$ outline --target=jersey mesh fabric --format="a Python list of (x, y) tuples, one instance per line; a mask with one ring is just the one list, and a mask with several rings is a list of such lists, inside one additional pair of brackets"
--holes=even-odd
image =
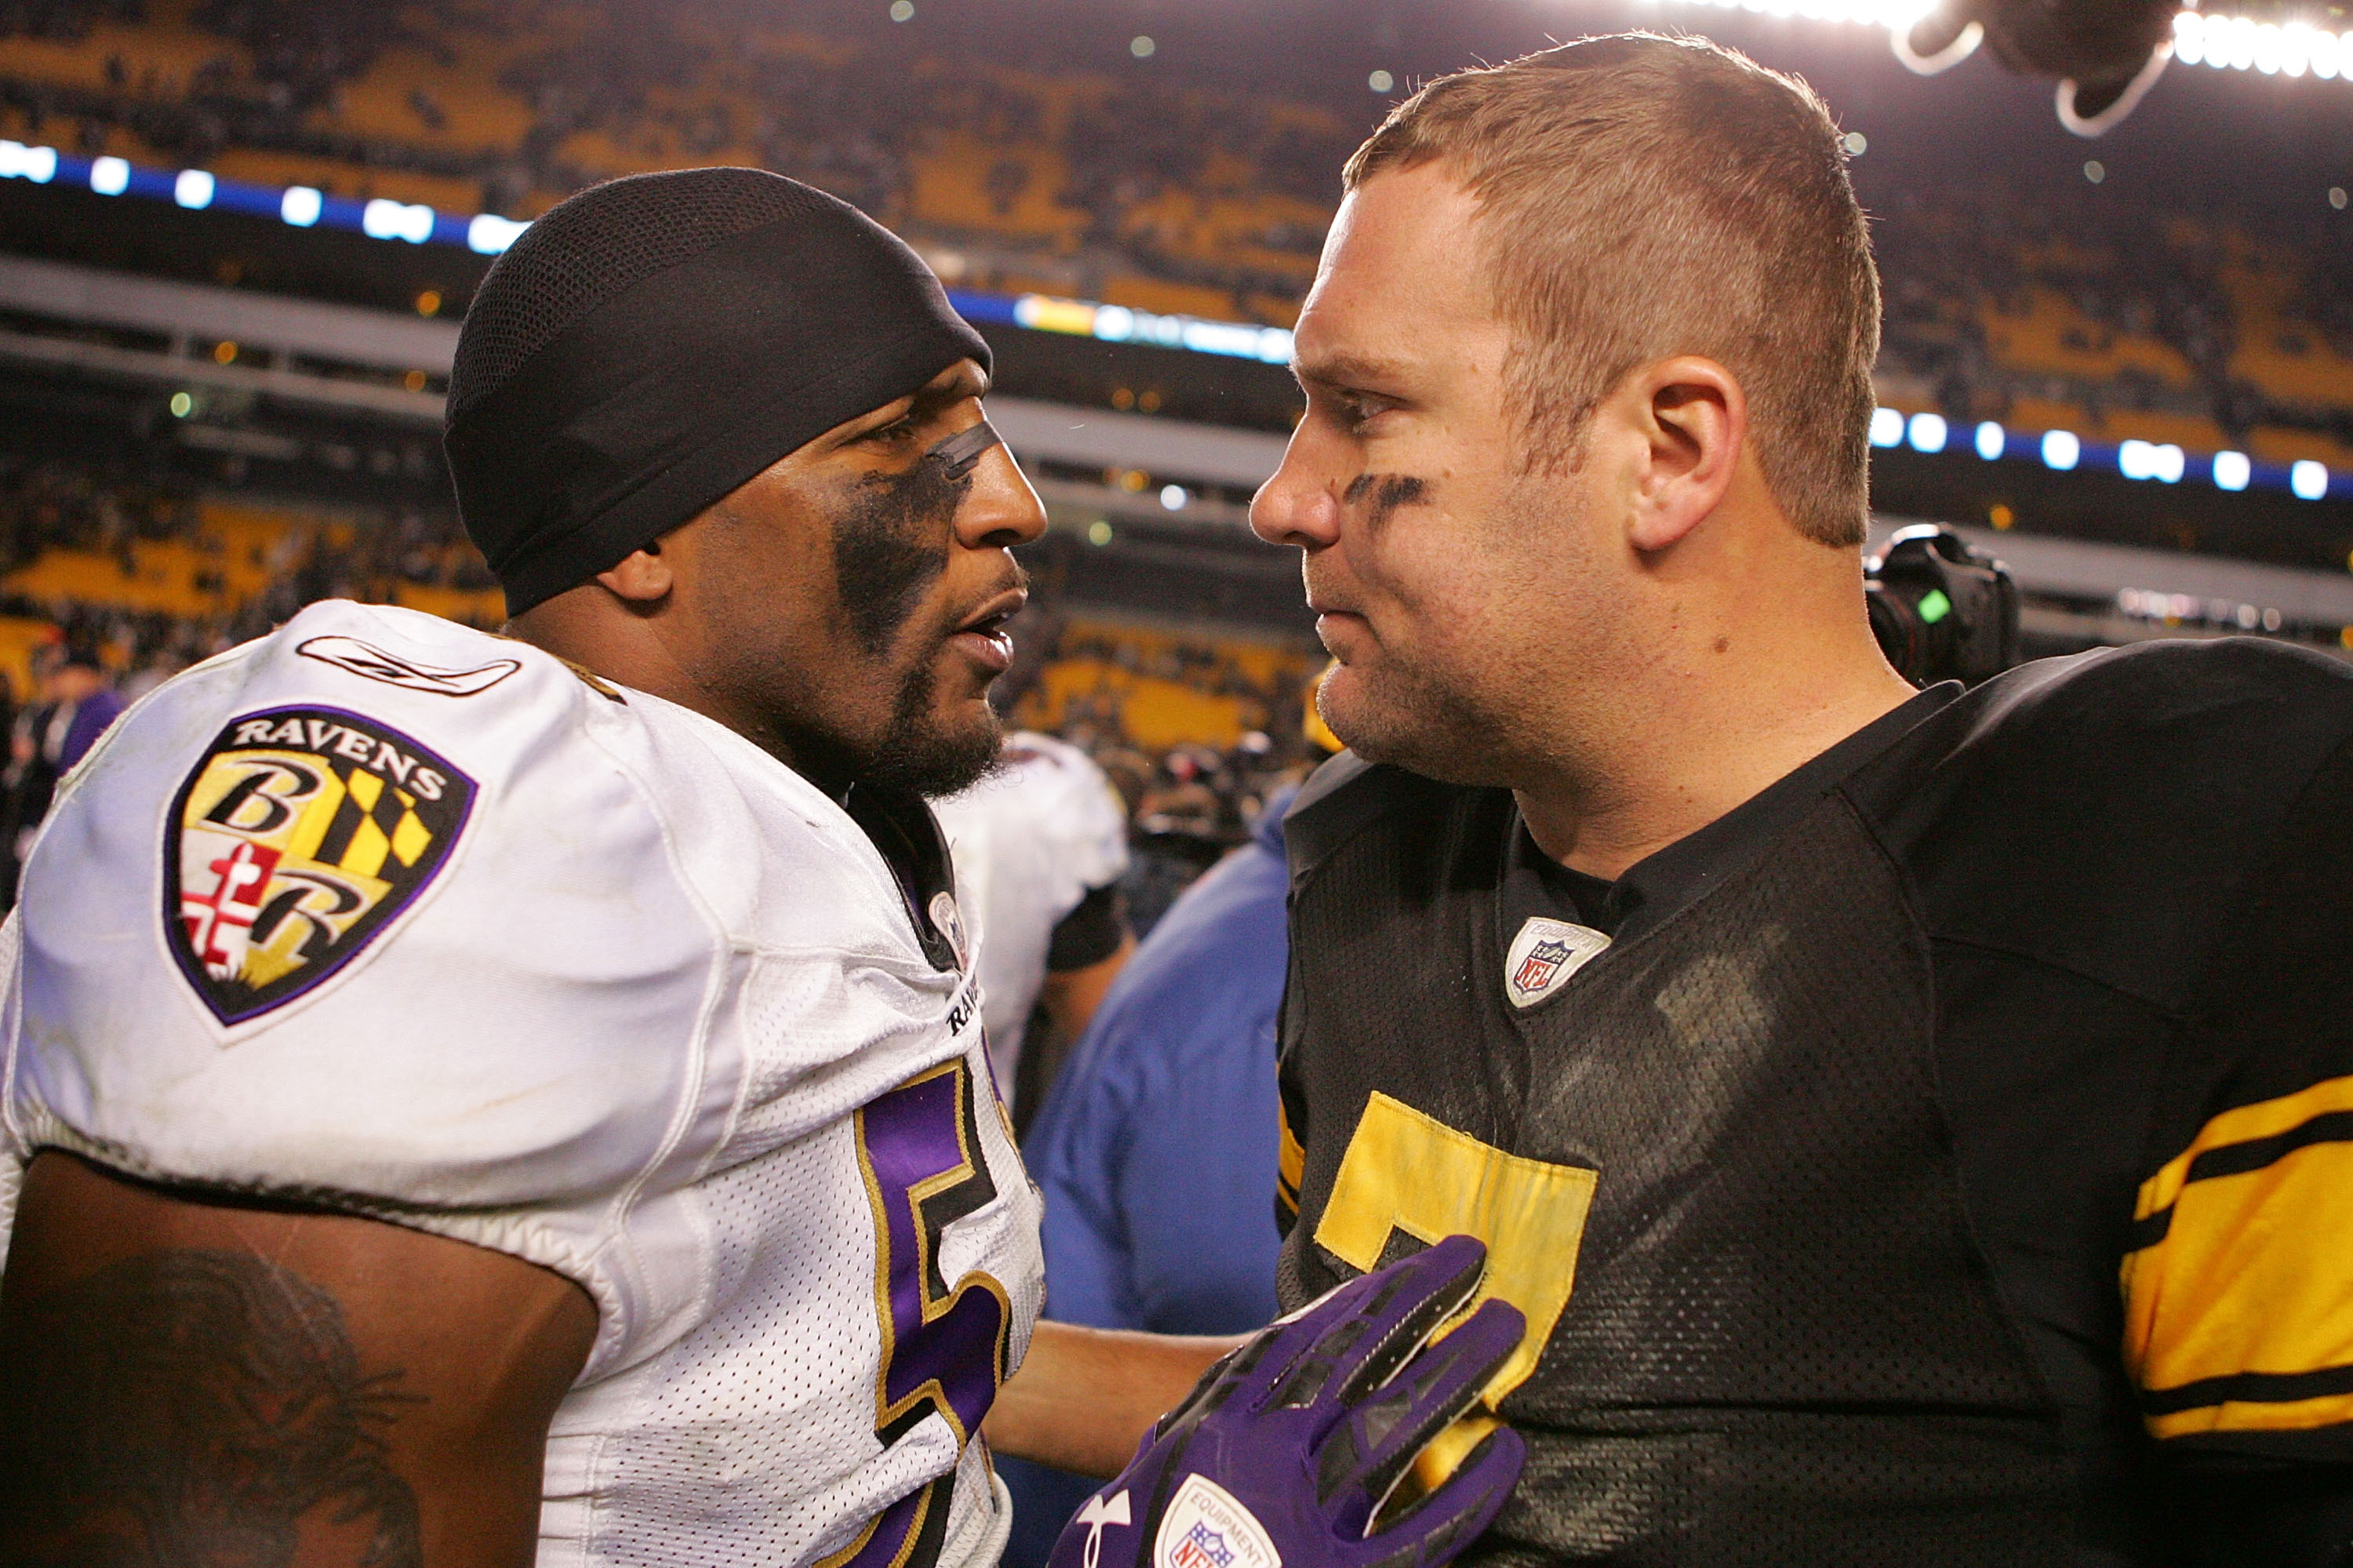
[[(713, 1245), (713, 1304), (711, 1317), (644, 1379), (638, 1420), (610, 1440), (602, 1469), (617, 1479), (599, 1501), (616, 1521), (600, 1544), (604, 1562), (655, 1568), (807, 1563), (839, 1548), (889, 1502), (960, 1464), (953, 1434), (935, 1416), (885, 1452), (873, 1436), (878, 1343), (872, 1221), (848, 1128), (839, 1124), (707, 1181), (703, 1186)], [(985, 1473), (955, 1489), (946, 1534), (952, 1542), (989, 1495)]]
[(1311, 1107), (1301, 1211), (1280, 1270), (1285, 1305), (1314, 1296), (1351, 1272), (1314, 1241), (1356, 1113), (1377, 1090), (1518, 1157), (1601, 1173), (1572, 1266), (1575, 1291), (1534, 1372), (1501, 1406), (1529, 1444), (1528, 1471), (1478, 1554), (1500, 1563), (1969, 1564), (2071, 1562), (2073, 1480), (2043, 1398), (1971, 1242), (1933, 1097), (1926, 955), (1893, 873), (1841, 801), (1817, 810), (1780, 853), (1735, 876), (1672, 923), (1604, 952), (1536, 1008), (1507, 1009), (1491, 863), (1509, 799), (1496, 791), (1479, 823), (1440, 823), (1460, 850), (1429, 901), (1382, 896), (1431, 862), (1405, 845), (1428, 824), (1394, 812), (1299, 885), (1294, 907), (1301, 952), (1342, 948), (1379, 906), (1388, 954), (1304, 969), (1288, 1015), (1314, 1021), (1284, 1067)]
[(1085, 753), (1061, 740), (1025, 731), (1008, 736), (1001, 770), (934, 807), (952, 847), (966, 919), (978, 938), (986, 1018), (1001, 1094), (1011, 1100), (1029, 1019), (1046, 980), (1052, 932), (1093, 889), (1115, 885), (1128, 862), (1125, 810), (1106, 776)]
[(814, 210), (818, 200), (801, 186), (763, 171), (740, 167), (623, 177), (595, 188), (533, 223), (488, 270), (468, 311), (450, 379), (448, 412), (451, 418), (499, 388), (535, 352), (605, 301), (647, 278), (690, 260), (729, 238)]

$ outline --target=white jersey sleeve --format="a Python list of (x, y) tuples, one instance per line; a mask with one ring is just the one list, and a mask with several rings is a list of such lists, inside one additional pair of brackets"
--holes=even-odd
[(951, 845), (968, 916), (976, 929), (986, 1020), (1001, 1091), (1009, 1098), (1026, 1026), (1046, 979), (1048, 953), (1054, 929), (1093, 890), (1117, 883), (1128, 865), (1127, 822), (1124, 803), (1102, 769), (1084, 752), (1057, 738), (1025, 731), (1008, 736), (997, 772), (934, 807)]
[[(634, 1184), (674, 1185), (708, 1150), (694, 1136), (699, 1018), (729, 959), (723, 931), (680, 870), (645, 788), (599, 735), (616, 707), (556, 662), (417, 616), (355, 639), (339, 627), (389, 616), (311, 611), (278, 636), (209, 662), (155, 693), (112, 729), (63, 790), (25, 868), (20, 906), (22, 1012), (9, 1110), (22, 1142), (64, 1144), (136, 1174), (370, 1208), (512, 1251), (583, 1279), (623, 1340), (664, 1313), (595, 1258), (607, 1240), (591, 1206)], [(440, 686), (349, 668), (361, 661), (444, 676)]]
[[(65, 785), (25, 869), (19, 909), (0, 942), (6, 985), (0, 1234), (22, 1160), (57, 1146), (138, 1175), (342, 1207), (512, 1254), (578, 1280), (599, 1309), (597, 1343), (550, 1437), (543, 1562), (848, 1563), (916, 1542), (948, 1568), (1003, 1533), (985, 1455), (970, 1430), (1025, 1349), (1039, 1291), (1035, 1201), (987, 1083), (974, 978), (930, 959), (890, 865), (836, 803), (735, 735), (659, 699), (598, 686), (545, 653), (406, 611), (329, 603), (164, 685), (121, 720)], [(962, 1200), (910, 1233), (884, 1194), (947, 1180)]]

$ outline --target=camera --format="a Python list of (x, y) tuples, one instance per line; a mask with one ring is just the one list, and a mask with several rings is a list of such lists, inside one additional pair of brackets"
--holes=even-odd
[(1865, 587), (1871, 628), (1890, 664), (1918, 687), (1953, 679), (1974, 685), (2019, 662), (2020, 592), (2004, 563), (1969, 545), (1954, 530), (1938, 524), (1916, 524), (1895, 531), (1880, 553), (1866, 563)]

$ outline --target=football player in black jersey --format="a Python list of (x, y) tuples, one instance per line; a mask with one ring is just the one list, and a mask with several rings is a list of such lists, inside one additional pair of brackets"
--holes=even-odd
[(1470, 1561), (1636, 1564), (2341, 1563), (2353, 1560), (2353, 671), (2277, 642), (2159, 643), (2020, 667), (1977, 688), (1910, 689), (1879, 655), (1860, 581), (1878, 284), (1833, 121), (1808, 89), (1702, 41), (1626, 36), (1431, 82), (1360, 149), (1295, 342), (1308, 411), (1252, 514), (1261, 536), (1302, 548), (1307, 592), (1339, 666), (1321, 688), (1323, 715), (1353, 749), (1317, 774), (1289, 819), (1293, 959), (1282, 1033), (1286, 1305), (1458, 1230), (1490, 1244), (1489, 1289), (1525, 1312), (1530, 1339), (1489, 1392), (1529, 1448), (1518, 1493)]

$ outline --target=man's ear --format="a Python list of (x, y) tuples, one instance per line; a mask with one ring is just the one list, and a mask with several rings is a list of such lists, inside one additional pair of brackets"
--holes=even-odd
[(671, 565), (663, 557), (659, 539), (630, 554), (616, 566), (596, 575), (595, 581), (632, 606), (649, 606), (670, 594), (676, 578)]
[(1652, 553), (1678, 543), (1717, 508), (1731, 487), (1746, 437), (1746, 394), (1728, 370), (1713, 359), (1683, 355), (1637, 371), (1625, 387), (1625, 406), (1644, 443), (1629, 524), (1629, 542), (1639, 550)]

